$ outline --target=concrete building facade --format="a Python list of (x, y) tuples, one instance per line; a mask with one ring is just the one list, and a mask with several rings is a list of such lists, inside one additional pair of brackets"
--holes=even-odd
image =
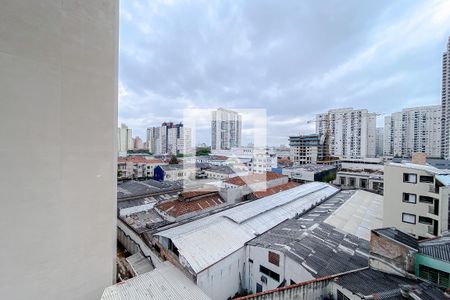
[(0, 17), (0, 87), (2, 94), (0, 113), (1, 165), (9, 171), (0, 175), (1, 204), (0, 215), (1, 246), (0, 257), (0, 290), (2, 299), (100, 299), (103, 289), (113, 283), (115, 276), (116, 210), (117, 101), (118, 0), (91, 1), (26, 1), (6, 0), (1, 2)]
[(441, 153), (441, 106), (427, 106), (403, 109), (401, 112), (397, 112), (385, 117), (384, 144), (384, 155), (388, 156), (403, 157), (411, 157), (413, 153), (420, 152), (425, 153), (430, 157), (440, 157)]
[(182, 123), (176, 124), (169, 122), (165, 122), (159, 127), (153, 127), (147, 128), (147, 143), (149, 151), (153, 154), (175, 154), (173, 155), (182, 154), (189, 154), (193, 152), (192, 145), (191, 129), (186, 127)]
[(121, 125), (118, 129), (117, 135), (118, 143), (118, 152), (122, 154), (126, 154), (128, 150), (132, 150), (134, 149), (134, 145), (132, 135), (132, 129), (128, 128), (126, 124), (121, 124)]
[(376, 113), (370, 113), (365, 109), (356, 110), (352, 108), (345, 108), (343, 109), (334, 109), (322, 114), (316, 115), (316, 133), (323, 135), (329, 139), (329, 155), (342, 158), (358, 158), (375, 157), (376, 145)]
[(441, 154), (443, 158), (448, 159), (450, 158), (450, 73), (450, 36), (449, 38), (446, 50), (443, 54), (442, 63), (442, 89), (441, 93), (442, 123), (442, 133)]
[(234, 111), (219, 108), (211, 113), (211, 150), (231, 149), (233, 147), (240, 147), (242, 139), (242, 116), (238, 113)]
[(325, 143), (325, 136), (317, 134), (308, 134), (310, 135), (291, 136), (289, 137), (290, 155), (290, 159), (294, 165), (313, 164), (324, 159), (327, 155), (326, 151), (328, 146)]
[(450, 228), (448, 226), (449, 208), (450, 176), (445, 170), (441, 170), (428, 165), (407, 162), (403, 163), (389, 163), (385, 165), (384, 172), (384, 221), (383, 226), (388, 227), (394, 227), (419, 239), (429, 238), (439, 236)]

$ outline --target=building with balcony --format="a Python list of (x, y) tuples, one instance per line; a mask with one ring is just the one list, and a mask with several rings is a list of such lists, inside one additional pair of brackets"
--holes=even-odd
[(408, 162), (396, 163), (392, 162), (385, 165), (384, 172), (384, 226), (389, 227), (395, 227), (404, 232), (410, 234), (419, 239), (431, 238), (441, 235), (449, 229), (449, 203), (450, 181), (450, 172), (446, 170), (441, 170), (421, 162), (417, 161), (413, 157), (413, 162)]
[(358, 158), (375, 157), (376, 147), (376, 113), (370, 113), (365, 109), (356, 110), (352, 108), (346, 108), (342, 109), (334, 109), (322, 114), (316, 115), (316, 133), (320, 135), (324, 135), (328, 141), (329, 152), (330, 156), (334, 156), (342, 158)]
[(242, 139), (242, 116), (237, 112), (221, 108), (211, 112), (211, 150), (223, 150), (230, 149), (234, 147), (240, 147)]
[(411, 157), (413, 153), (420, 152), (425, 153), (430, 157), (441, 157), (441, 116), (442, 118), (441, 106), (436, 105), (432, 106), (426, 106), (411, 108), (406, 108), (401, 111), (385, 117), (384, 142), (384, 156), (407, 157)]

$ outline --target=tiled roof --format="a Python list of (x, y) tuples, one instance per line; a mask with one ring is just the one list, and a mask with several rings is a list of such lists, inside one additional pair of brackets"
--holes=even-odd
[(118, 159), (118, 163), (124, 163), (129, 162), (134, 163), (153, 164), (158, 164), (162, 163), (162, 161), (158, 159), (148, 159), (142, 156), (131, 156), (127, 157), (119, 157)]
[(188, 201), (172, 200), (174, 201), (165, 202), (156, 206), (156, 208), (163, 212), (164, 212), (173, 217), (178, 217), (190, 213), (207, 209), (223, 204), (225, 202), (218, 193), (214, 193), (210, 195), (202, 197), (196, 200)]
[(252, 184), (260, 182), (264, 182), (277, 179), (280, 178), (285, 177), (284, 175), (272, 172), (268, 172), (266, 173), (257, 174), (257, 173), (245, 176), (241, 176), (230, 178), (224, 181), (226, 183), (241, 186)]
[(293, 188), (298, 186), (301, 184), (294, 182), (289, 182), (287, 183), (275, 186), (264, 191), (257, 191), (253, 193), (256, 199), (259, 199), (276, 193)]
[(450, 262), (450, 236), (446, 236), (430, 240), (419, 243), (419, 251), (420, 253), (440, 260)]
[(389, 228), (384, 228), (374, 229), (373, 231), (377, 233), (382, 235), (399, 242), (409, 247), (414, 249), (418, 249), (418, 242), (414, 237), (396, 229), (397, 228), (391, 227), (387, 227)]

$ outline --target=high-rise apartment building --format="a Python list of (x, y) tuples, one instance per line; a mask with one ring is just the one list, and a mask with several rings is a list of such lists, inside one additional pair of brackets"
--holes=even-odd
[(7, 0), (1, 1), (0, 16), (0, 88), (2, 95), (0, 102), (0, 165), (7, 171), (0, 174), (1, 205), (0, 212), (0, 299), (43, 299), (50, 300), (73, 299), (100, 299), (103, 289), (113, 283), (115, 276), (117, 201), (117, 81), (118, 25), (119, 4), (117, 0), (51, 1), (28, 1)]
[(318, 134), (308, 134), (310, 135), (289, 136), (290, 156), (290, 160), (296, 165), (309, 164), (313, 164), (324, 159), (327, 154), (328, 146), (325, 142), (325, 137)]
[(403, 157), (411, 157), (413, 153), (425, 153), (430, 157), (440, 157), (441, 153), (441, 108), (438, 104), (437, 106), (427, 106), (403, 109), (401, 112), (397, 112), (385, 117), (384, 144), (384, 155), (388, 156)]
[(192, 152), (192, 138), (191, 129), (186, 127), (182, 123), (176, 124), (169, 122), (165, 122), (159, 127), (152, 127), (147, 129), (147, 142), (150, 152), (154, 154), (188, 154)]
[(376, 130), (376, 156), (379, 157), (384, 155), (384, 128), (382, 127), (377, 127)]
[(212, 150), (225, 150), (241, 146), (242, 124), (242, 117), (238, 112), (233, 111), (220, 108), (212, 112), (211, 127), (211, 140)]
[(147, 128), (147, 144), (149, 152), (153, 154), (161, 153), (160, 133), (161, 131), (160, 127), (149, 127), (151, 128)]
[(442, 128), (441, 151), (441, 156), (446, 159), (450, 159), (450, 73), (450, 37), (449, 37), (446, 50), (443, 54), (442, 65), (442, 87), (441, 96), (442, 100), (441, 104), (442, 108)]
[(326, 113), (316, 115), (316, 133), (323, 135), (329, 140), (329, 155), (342, 158), (358, 158), (375, 157), (376, 145), (376, 113), (370, 113), (365, 109), (356, 110), (352, 108), (346, 108), (342, 109), (336, 109), (330, 110)]
[(118, 152), (121, 153), (125, 153), (129, 150), (133, 150), (134, 148), (134, 144), (132, 136), (132, 130), (125, 125), (127, 124), (121, 124), (121, 127), (118, 128), (117, 136), (118, 144)]

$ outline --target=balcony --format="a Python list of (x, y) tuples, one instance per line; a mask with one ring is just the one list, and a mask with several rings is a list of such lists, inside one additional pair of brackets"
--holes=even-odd
[(429, 185), (429, 191), (430, 193), (439, 194), (439, 187), (437, 187), (434, 185)]

